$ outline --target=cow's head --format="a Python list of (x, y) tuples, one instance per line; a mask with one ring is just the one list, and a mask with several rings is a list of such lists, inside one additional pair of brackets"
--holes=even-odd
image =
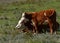
[(26, 12), (22, 13), (22, 16), (17, 25), (16, 28), (20, 28), (22, 25), (28, 21), (31, 21), (31, 14), (29, 13), (24, 13)]

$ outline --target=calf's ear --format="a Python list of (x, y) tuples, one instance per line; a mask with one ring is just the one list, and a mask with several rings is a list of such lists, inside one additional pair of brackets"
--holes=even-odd
[(26, 12), (25, 13), (25, 18), (27, 18), (29, 14)]
[(29, 19), (30, 21), (32, 17), (32, 14), (30, 13), (26, 13), (25, 11), (25, 18)]
[(25, 15), (28, 15), (27, 11), (26, 13), (25, 11)]

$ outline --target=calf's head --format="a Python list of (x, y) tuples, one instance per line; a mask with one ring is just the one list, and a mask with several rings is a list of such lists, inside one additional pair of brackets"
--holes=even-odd
[(24, 13), (26, 12), (22, 13), (22, 17), (21, 18), (16, 26), (16, 28), (20, 28), (22, 25), (28, 21), (31, 21), (31, 14), (29, 13)]

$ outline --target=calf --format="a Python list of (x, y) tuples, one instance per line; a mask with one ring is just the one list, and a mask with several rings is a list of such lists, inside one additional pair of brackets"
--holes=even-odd
[(38, 12), (24, 12), (22, 15), (21, 21), (20, 19), (16, 27), (19, 28), (20, 28), (23, 23), (29, 21), (31, 21), (34, 27), (33, 30), (34, 34), (35, 32), (38, 33), (38, 25), (43, 25), (44, 23), (48, 23), (49, 28), (51, 35), (53, 32), (53, 31), (56, 27), (56, 11), (53, 9), (47, 9), (49, 10), (45, 10)]

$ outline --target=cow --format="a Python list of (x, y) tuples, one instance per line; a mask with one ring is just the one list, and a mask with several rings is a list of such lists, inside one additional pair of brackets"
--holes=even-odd
[(27, 21), (31, 21), (33, 26), (34, 26), (33, 31), (33, 33), (38, 33), (38, 26), (39, 24), (42, 25), (45, 23), (48, 23), (50, 32), (52, 35), (54, 28), (55, 30), (57, 22), (56, 19), (56, 11), (53, 9), (49, 9), (47, 10), (43, 10), (39, 12), (26, 12), (22, 13), (22, 17), (19, 21), (16, 27), (19, 28), (23, 25), (22, 24), (26, 23)]

